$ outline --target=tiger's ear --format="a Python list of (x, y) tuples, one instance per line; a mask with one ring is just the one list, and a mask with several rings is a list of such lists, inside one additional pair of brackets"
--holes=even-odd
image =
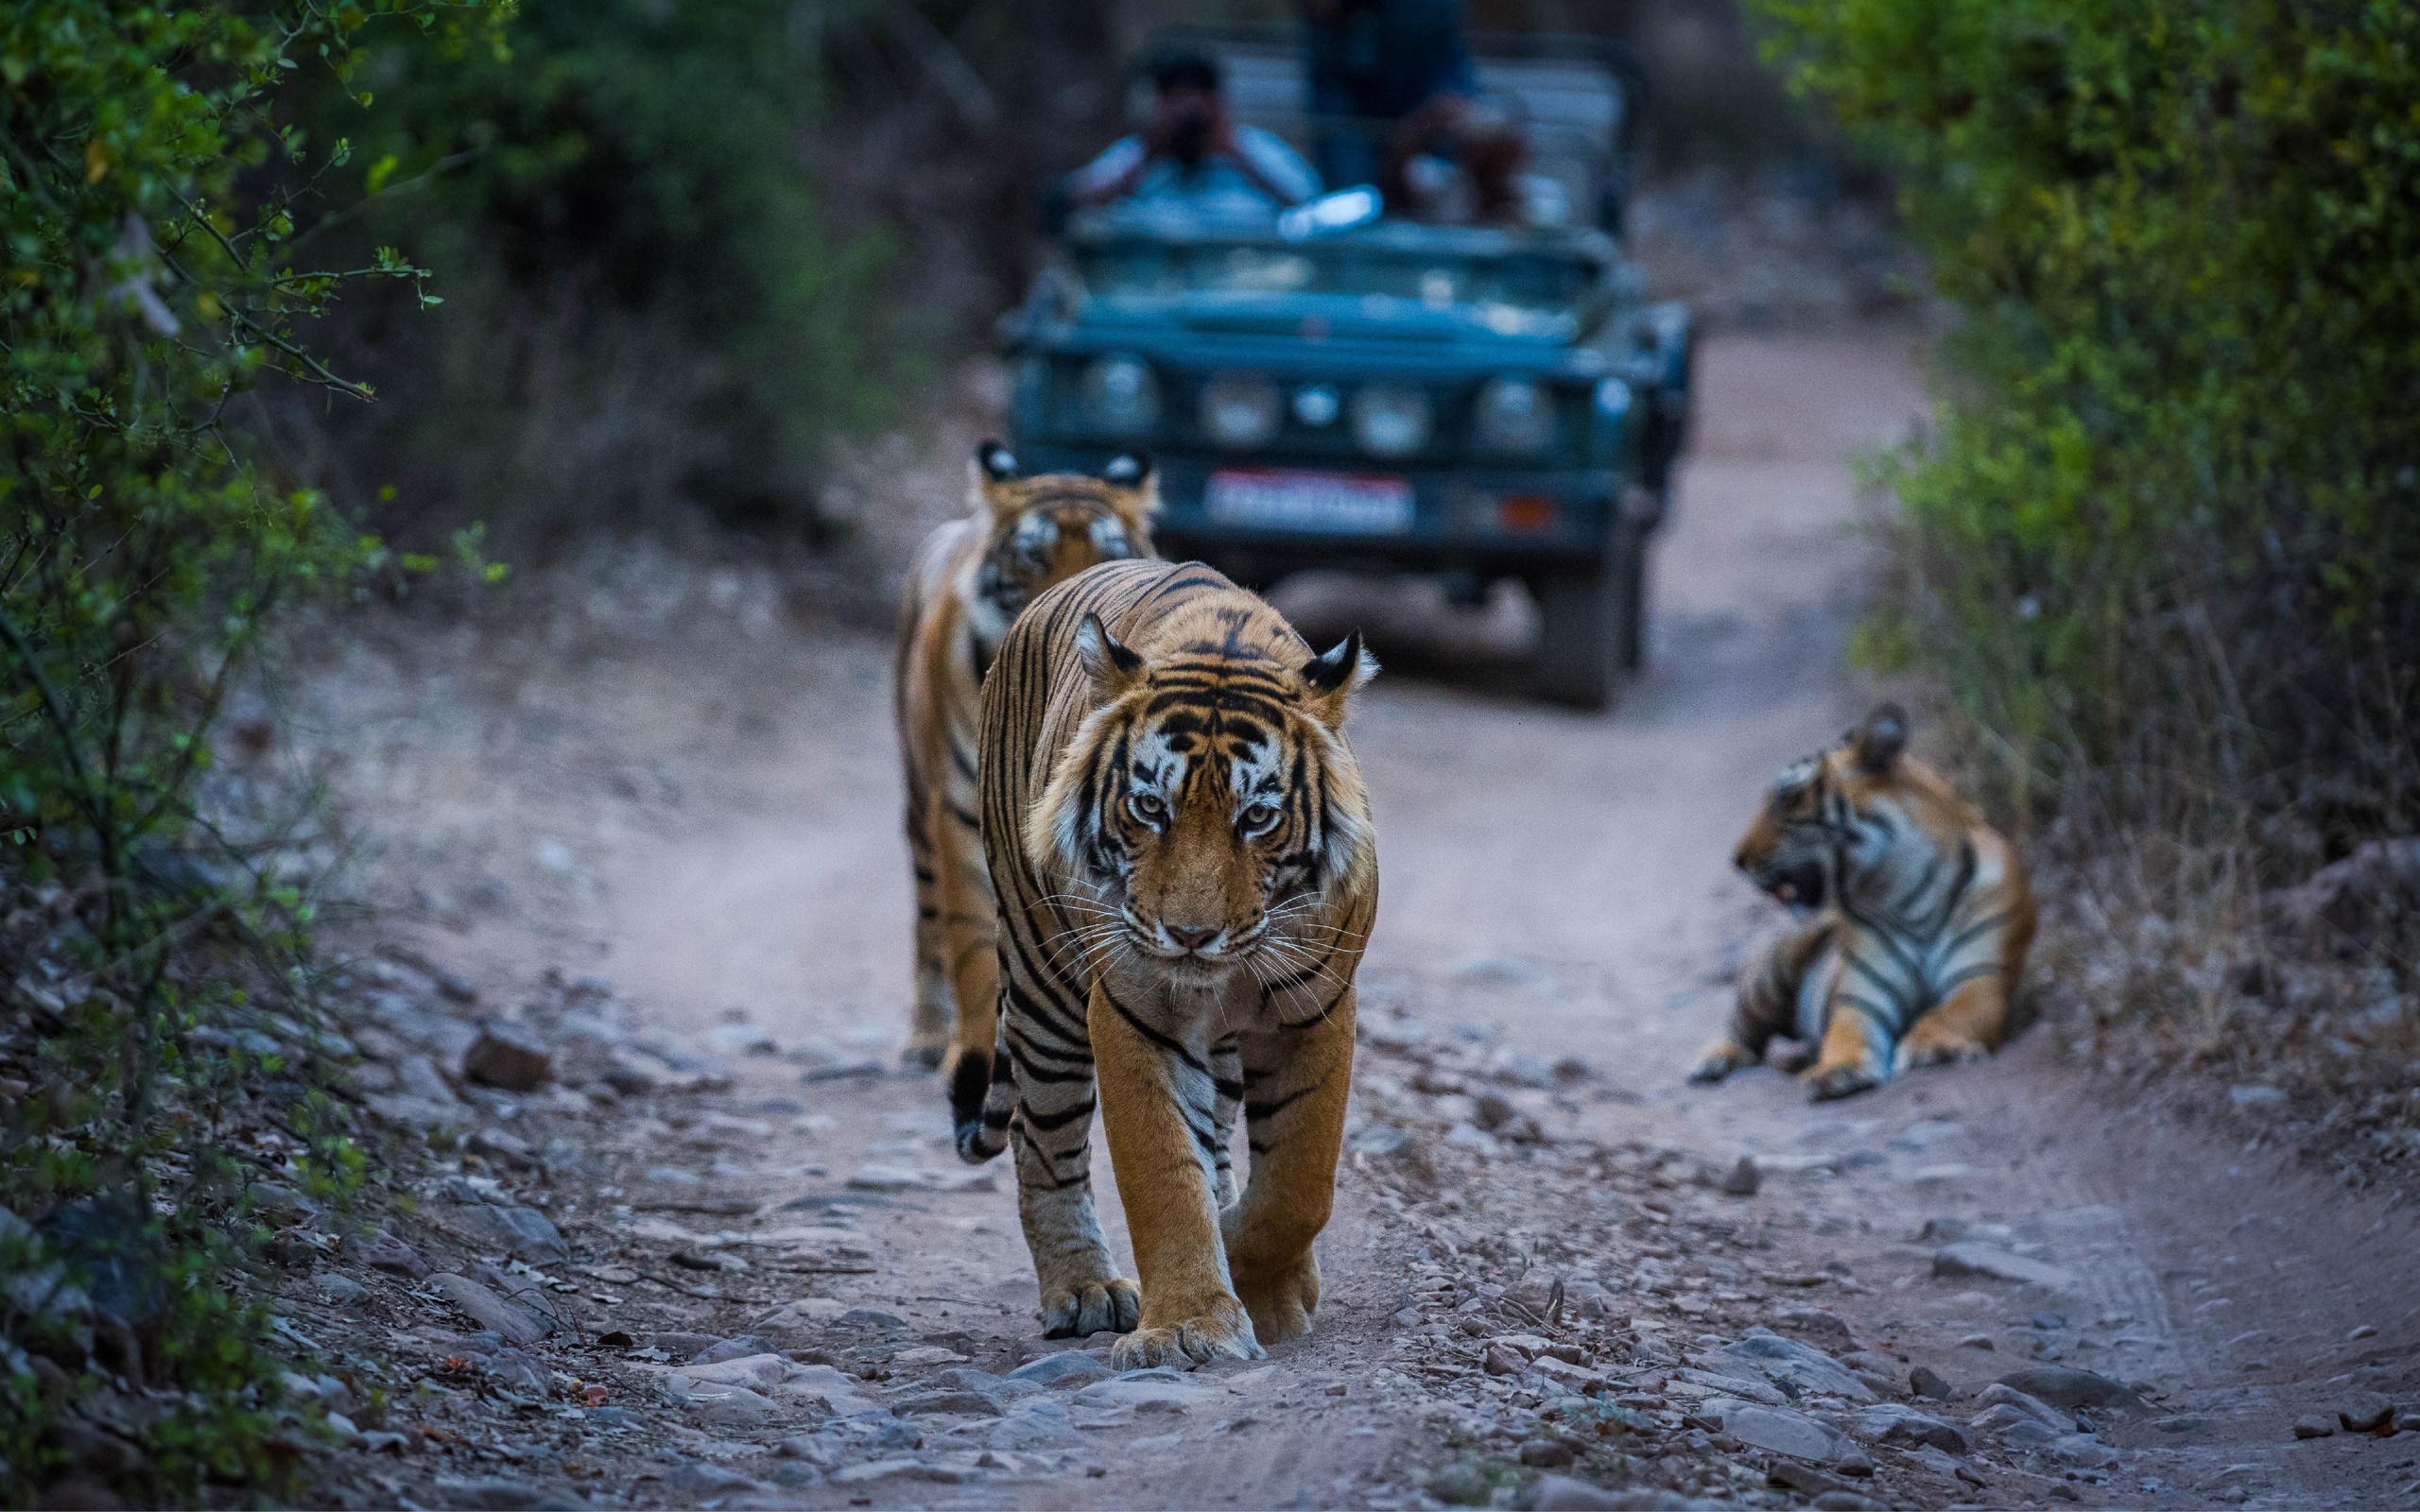
[(1013, 453), (998, 440), (988, 439), (978, 443), (970, 466), (971, 490), (975, 504), (997, 513), (1012, 512), (1018, 506), (1017, 498), (1004, 487), (1015, 482), (1019, 474), (1019, 463)]
[(1878, 776), (1888, 772), (1905, 750), (1911, 722), (1906, 710), (1893, 701), (1877, 705), (1858, 727), (1847, 733), (1858, 765), (1865, 772)]
[(1076, 630), (1075, 644), (1079, 660), (1093, 684), (1098, 701), (1103, 705), (1114, 701), (1139, 684), (1146, 665), (1141, 656), (1114, 638), (1097, 613), (1087, 612)]
[(1128, 496), (1117, 507), (1132, 524), (1147, 524), (1160, 509), (1160, 494), (1154, 460), (1148, 451), (1138, 449), (1117, 455), (1102, 468), (1100, 478), (1122, 491)]
[(1298, 672), (1308, 693), (1311, 710), (1324, 722), (1332, 726), (1340, 721), (1348, 696), (1380, 670), (1375, 658), (1367, 648), (1357, 628), (1331, 649), (1306, 662)]

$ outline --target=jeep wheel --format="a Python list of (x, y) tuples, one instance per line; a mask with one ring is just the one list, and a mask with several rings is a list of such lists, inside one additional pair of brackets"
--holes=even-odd
[(1636, 674), (1644, 663), (1647, 551), (1646, 540), (1634, 540), (1627, 545), (1618, 569), (1624, 576), (1624, 619), (1622, 651), (1622, 665), (1625, 672)]
[(1634, 644), (1635, 550), (1624, 550), (1586, 571), (1555, 575), (1541, 583), (1542, 643), (1537, 672), (1538, 691), (1548, 699), (1599, 710), (1609, 705)]

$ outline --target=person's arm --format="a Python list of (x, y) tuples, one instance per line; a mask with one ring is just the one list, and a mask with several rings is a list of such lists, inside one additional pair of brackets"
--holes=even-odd
[(1065, 181), (1070, 201), (1079, 207), (1104, 204), (1132, 192), (1149, 167), (1151, 155), (1140, 137), (1128, 136), (1115, 143), (1087, 164), (1070, 174)]
[(1247, 126), (1238, 128), (1230, 123), (1224, 151), (1251, 182), (1281, 206), (1291, 206), (1317, 197), (1323, 188), (1317, 172), (1283, 140), (1267, 131)]
[(1431, 95), (1396, 123), (1390, 139), (1379, 187), (1390, 210), (1407, 214), (1416, 207), (1418, 197), (1412, 193), (1405, 172), (1411, 158), (1422, 152), (1436, 136), (1459, 124), (1470, 107), (1467, 99), (1452, 94), (1440, 94)]

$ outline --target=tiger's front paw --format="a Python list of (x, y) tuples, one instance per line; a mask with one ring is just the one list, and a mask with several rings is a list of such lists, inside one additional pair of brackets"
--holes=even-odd
[(1239, 1301), (1228, 1297), (1213, 1302), (1204, 1312), (1168, 1325), (1142, 1328), (1118, 1339), (1111, 1349), (1111, 1364), (1117, 1370), (1167, 1366), (1185, 1371), (1221, 1357), (1254, 1361), (1266, 1355), (1255, 1335), (1253, 1321)]
[(1920, 1043), (1912, 1039), (1899, 1047), (1894, 1057), (1894, 1069), (1902, 1071), (1916, 1068), (1983, 1061), (1990, 1058), (1992, 1053), (1988, 1047), (1978, 1041), (1943, 1040)]
[(1968, 1032), (1946, 1026), (1940, 1017), (1928, 1016), (1919, 1019), (1897, 1047), (1893, 1057), (1893, 1070), (1987, 1060), (1992, 1053), (1991, 1047)]
[(1759, 1057), (1726, 1037), (1714, 1041), (1703, 1052), (1689, 1073), (1688, 1080), (1693, 1083), (1716, 1083), (1737, 1072), (1759, 1063)]
[(1801, 1074), (1801, 1079), (1809, 1089), (1810, 1100), (1820, 1102), (1845, 1098), (1881, 1085), (1888, 1077), (1881, 1068), (1862, 1062), (1849, 1062), (1829, 1065), (1819, 1063)]
[(1040, 1312), (1046, 1336), (1054, 1338), (1089, 1335), (1099, 1332), (1130, 1332), (1136, 1328), (1140, 1313), (1140, 1291), (1133, 1280), (1111, 1276), (1045, 1292)]
[(1321, 1293), (1321, 1278), (1316, 1257), (1306, 1251), (1297, 1262), (1259, 1273), (1238, 1266), (1234, 1271), (1235, 1288), (1251, 1319), (1255, 1338), (1269, 1344), (1282, 1343), (1310, 1333)]

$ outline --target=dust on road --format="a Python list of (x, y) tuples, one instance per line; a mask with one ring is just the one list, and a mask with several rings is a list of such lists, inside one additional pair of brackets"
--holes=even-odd
[[(450, 1449), (389, 1479), (424, 1497), (437, 1477), (504, 1471), (641, 1503), (1028, 1505), (1392, 1504), (1535, 1495), (1541, 1471), (1629, 1487), (1630, 1496), (1795, 1503), (2389, 1504), (2414, 1496), (2416, 1437), (2294, 1434), (2366, 1391), (2411, 1406), (2420, 1321), (2410, 1224), (2238, 1150), (2238, 1132), (2173, 1125), (2109, 1103), (2037, 1032), (1991, 1066), (1922, 1074), (1847, 1104), (1814, 1108), (1777, 1072), (1685, 1088), (1687, 1057), (1721, 1022), (1731, 970), (1772, 917), (1726, 865), (1763, 784), (1860, 712), (1841, 654), (1872, 556), (1847, 457), (1922, 421), (1910, 339), (1717, 339), (1703, 353), (1703, 423), (1655, 562), (1649, 671), (1609, 716), (1547, 710), (1484, 684), (1382, 676), (1358, 703), (1351, 734), (1378, 807), (1384, 902), (1362, 980), (1366, 1040), (1318, 1332), (1258, 1366), (1048, 1390), (985, 1383), (1044, 1353), (1006, 1161), (971, 1179), (954, 1162), (937, 1083), (886, 1073), (907, 1023), (909, 911), (882, 636), (791, 616), (773, 574), (625, 559), (520, 635), (402, 630), (321, 679), (320, 717), (364, 833), (379, 838), (372, 888), (413, 919), (415, 943), (555, 1034), (576, 1014), (595, 1067), (663, 1056), (619, 1097), (474, 1098), (475, 1115), (590, 1153), (532, 1177), (571, 1243), (563, 1367), (610, 1383), (637, 1418), (563, 1422), (538, 1454)], [(798, 1355), (761, 1383), (774, 1417), (682, 1407), (659, 1387), (688, 1344), (651, 1359), (593, 1343), (615, 1329), (631, 1338), (747, 1335)], [(2038, 1366), (2080, 1367), (2133, 1386), (2140, 1402), (2010, 1406), (1997, 1378)], [(1401, 612), (1333, 585), (1283, 600), (1313, 622)], [(838, 1367), (862, 1385), (863, 1416), (809, 1403), (797, 1371)], [(1752, 1195), (1720, 1186), (1743, 1154), (1761, 1173)], [(729, 1087), (679, 1091), (684, 1056)], [(1917, 1366), (1953, 1398), (1910, 1396)]]

